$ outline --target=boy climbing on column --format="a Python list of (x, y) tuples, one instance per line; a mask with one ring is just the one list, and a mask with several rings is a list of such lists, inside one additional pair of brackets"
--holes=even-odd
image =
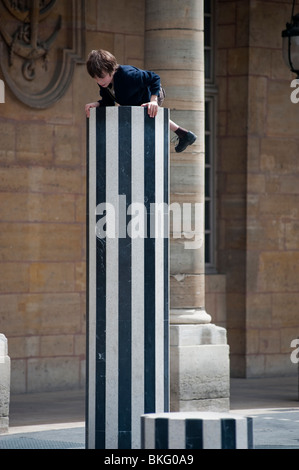
[[(101, 100), (86, 104), (85, 107), (86, 116), (90, 117), (90, 108), (101, 106), (114, 106), (116, 103), (122, 106), (140, 106), (148, 108), (148, 114), (152, 119), (157, 115), (159, 106), (164, 102), (165, 92), (161, 86), (160, 77), (153, 72), (144, 70), (128, 65), (119, 65), (113, 55), (109, 52), (100, 49), (91, 51), (88, 57), (87, 64), (87, 70), (89, 74), (96, 82), (100, 89)], [(181, 152), (194, 143), (197, 137), (194, 133), (183, 128), (170, 120), (170, 128), (177, 136), (179, 140), (175, 148), (176, 152)]]

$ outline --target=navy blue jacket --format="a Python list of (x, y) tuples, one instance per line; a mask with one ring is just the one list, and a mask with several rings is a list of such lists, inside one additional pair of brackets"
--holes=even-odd
[(160, 77), (153, 72), (144, 70), (128, 65), (120, 65), (116, 71), (113, 78), (114, 86), (115, 101), (108, 92), (106, 88), (99, 86), (102, 100), (99, 101), (101, 106), (114, 106), (116, 101), (119, 104), (123, 106), (139, 106), (150, 101), (151, 95), (159, 95), (160, 87)]

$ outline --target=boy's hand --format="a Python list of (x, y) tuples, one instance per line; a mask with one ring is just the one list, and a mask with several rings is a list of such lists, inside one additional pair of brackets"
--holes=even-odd
[(157, 115), (159, 106), (156, 100), (154, 100), (147, 103), (142, 104), (141, 106), (143, 107), (147, 107), (148, 109), (148, 115), (152, 118), (153, 118)]
[(98, 102), (91, 102), (93, 103), (89, 103), (85, 105), (85, 107), (86, 117), (89, 118), (90, 116), (90, 108), (97, 107), (99, 107), (100, 103)]

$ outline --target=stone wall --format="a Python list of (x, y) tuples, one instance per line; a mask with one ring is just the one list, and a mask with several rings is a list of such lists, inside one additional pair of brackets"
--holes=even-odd
[[(34, 109), (21, 103), (6, 85), (5, 90), (5, 103), (0, 105), (0, 214), (0, 242), (1, 258), (0, 281), (0, 331), (8, 338), (9, 354), (12, 361), (11, 392), (16, 393), (84, 387), (85, 383), (85, 215), (86, 122), (84, 108), (85, 103), (99, 99), (98, 87), (87, 74), (84, 64), (76, 64), (71, 85), (62, 98), (47, 109)], [(104, 0), (87, 0), (86, 5), (86, 54), (93, 48), (103, 48), (115, 53), (120, 63), (130, 63), (143, 67), (144, 5), (143, 0), (110, 0), (108, 10)], [(0, 79), (4, 78), (0, 70)]]
[(217, 60), (217, 78), (219, 89), (218, 138), (219, 238), (219, 272), (225, 272), (227, 289), (226, 296), (228, 339), (231, 349), (231, 373), (236, 376), (263, 376), (295, 374), (297, 369), (290, 361), (290, 341), (297, 337), (298, 269), (299, 248), (297, 232), (298, 222), (298, 176), (297, 167), (299, 106), (290, 102), (291, 80), (295, 78), (287, 69), (282, 59), (281, 34), (291, 14), (291, 2), (277, 1), (235, 1), (229, 2), (218, 0), (217, 28), (218, 49)]
[[(216, 324), (227, 328), (231, 355), (232, 374), (239, 376), (281, 375), (294, 372), (290, 359), (290, 341), (297, 337), (298, 263), (298, 178), (296, 173), (298, 144), (297, 127), (299, 106), (290, 101), (292, 76), (283, 63), (281, 53), (281, 33), (291, 14), (291, 1), (241, 0), (216, 0), (216, 31), (218, 103), (217, 202), (218, 235), (217, 240), (218, 274), (206, 276), (206, 309)], [(0, 102), (0, 261), (0, 330), (8, 339), (9, 355), (12, 361), (11, 392), (15, 393), (83, 387), (85, 383), (85, 191), (86, 129), (84, 103), (98, 99), (97, 86), (87, 74), (84, 64), (77, 64), (69, 87), (61, 99), (46, 109), (31, 108), (17, 99), (7, 85), (5, 89), (5, 103)], [(113, 51), (119, 62), (144, 67), (145, 0), (111, 0), (108, 8), (105, 0), (87, 0), (85, 4), (86, 35), (85, 40), (86, 55), (92, 49), (101, 47)], [(188, 295), (188, 288), (170, 292), (179, 307)], [(0, 69), (0, 81), (5, 78)]]

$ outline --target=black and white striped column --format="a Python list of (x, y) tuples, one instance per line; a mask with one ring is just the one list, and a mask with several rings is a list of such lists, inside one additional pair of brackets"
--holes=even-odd
[(175, 412), (173, 413), (161, 413), (149, 414), (142, 416), (141, 420), (142, 424), (142, 443), (141, 445), (143, 449), (253, 449), (253, 420), (251, 417), (225, 412)]
[(88, 278), (87, 282), (88, 304), (87, 335), (87, 448), (141, 448), (140, 416), (144, 413), (169, 411), (168, 359), (168, 166), (169, 144), (169, 110), (160, 108), (156, 118), (148, 118), (147, 109), (139, 107), (108, 107), (92, 109), (88, 124), (88, 201), (87, 205), (88, 219)]

